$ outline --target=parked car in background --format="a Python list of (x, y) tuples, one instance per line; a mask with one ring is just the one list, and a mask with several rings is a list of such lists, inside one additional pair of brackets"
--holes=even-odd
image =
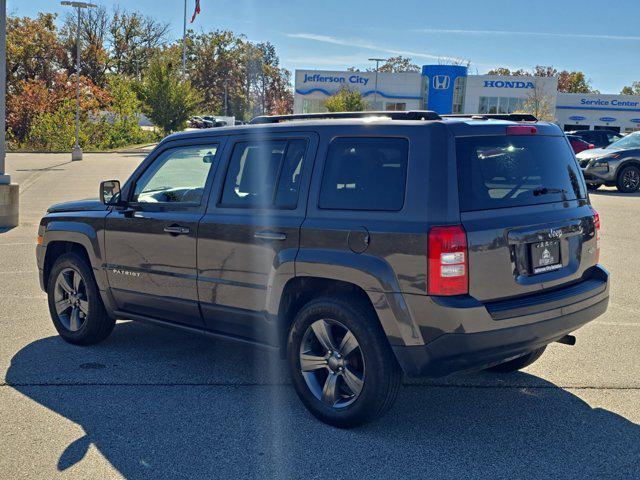
[(189, 125), (193, 128), (210, 128), (214, 126), (213, 122), (212, 122), (205, 117), (197, 116), (193, 116), (189, 121)]
[(578, 130), (576, 131), (567, 132), (568, 135), (576, 136), (588, 143), (593, 144), (597, 148), (602, 148), (624, 137), (623, 135), (613, 130)]
[(626, 193), (636, 192), (640, 187), (640, 132), (635, 132), (620, 139), (604, 148), (585, 150), (576, 155), (589, 189), (596, 189), (603, 185), (616, 186), (619, 191)]
[(568, 133), (567, 138), (570, 143), (573, 150), (576, 154), (582, 151), (595, 148), (595, 145), (587, 142), (579, 137), (575, 135), (569, 135)]

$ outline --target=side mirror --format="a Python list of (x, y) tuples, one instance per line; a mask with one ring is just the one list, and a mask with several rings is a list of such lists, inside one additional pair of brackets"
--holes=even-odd
[(203, 163), (205, 163), (212, 164), (215, 158), (215, 154), (213, 154), (210, 152), (209, 152), (203, 156)]
[(110, 180), (106, 181), (102, 181), (100, 184), (100, 201), (106, 205), (117, 205), (120, 201), (120, 192), (121, 194), (120, 182), (117, 180)]

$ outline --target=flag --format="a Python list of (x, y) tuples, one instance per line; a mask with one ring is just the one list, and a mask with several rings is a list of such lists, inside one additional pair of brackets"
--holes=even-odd
[(200, 12), (200, 0), (195, 0), (195, 7), (194, 12), (191, 19), (190, 23), (192, 23), (194, 22), (196, 17)]

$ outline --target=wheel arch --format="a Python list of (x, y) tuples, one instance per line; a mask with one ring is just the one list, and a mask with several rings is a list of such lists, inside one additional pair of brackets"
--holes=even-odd
[(68, 253), (75, 253), (88, 263), (87, 264), (91, 267), (91, 262), (86, 249), (82, 244), (71, 241), (56, 240), (48, 243), (44, 260), (43, 271), (44, 286), (48, 285), (50, 273), (55, 262), (61, 255)]
[(87, 261), (88, 266), (92, 269), (100, 291), (107, 290), (106, 276), (102, 268), (102, 255), (100, 249), (100, 244), (96, 230), (93, 226), (87, 223), (70, 221), (52, 221), (47, 224), (44, 234), (44, 241), (42, 245), (45, 253), (42, 266), (43, 272), (44, 286), (46, 287), (51, 267), (55, 261), (61, 254), (74, 251)]
[(296, 315), (304, 305), (316, 297), (330, 295), (347, 296), (359, 302), (370, 311), (381, 326), (388, 340), (391, 345), (423, 345), (424, 341), (419, 329), (412, 319), (407, 306), (401, 293), (388, 293), (377, 291), (368, 291), (361, 286), (345, 280), (314, 276), (297, 276), (292, 278), (284, 285), (278, 306), (277, 315), (279, 344), (281, 348), (281, 355), (285, 353), (286, 341), (289, 329)]
[(620, 172), (626, 167), (630, 166), (634, 166), (640, 169), (640, 158), (637, 158), (633, 157), (631, 158), (627, 158), (622, 161), (617, 170), (617, 176), (619, 176)]

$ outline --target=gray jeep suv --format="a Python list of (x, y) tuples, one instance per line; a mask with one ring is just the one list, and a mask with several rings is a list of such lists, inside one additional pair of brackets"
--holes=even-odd
[(394, 403), (403, 375), (436, 377), (467, 370), (515, 371), (534, 362), (551, 342), (574, 344), (573, 331), (605, 312), (609, 291), (608, 272), (598, 264), (599, 217), (590, 204), (584, 180), (568, 142), (557, 126), (518, 116), (441, 117), (431, 111), (354, 113), (256, 118), (252, 125), (176, 134), (165, 138), (121, 187), (118, 181), (102, 182), (98, 199), (54, 205), (40, 222), (37, 255), (41, 285), (48, 295), (51, 318), (60, 335), (69, 343), (87, 345), (106, 339), (118, 319), (142, 320), (276, 350), (287, 360), (296, 393), (310, 412), (323, 421), (343, 428), (359, 425), (383, 414)]

